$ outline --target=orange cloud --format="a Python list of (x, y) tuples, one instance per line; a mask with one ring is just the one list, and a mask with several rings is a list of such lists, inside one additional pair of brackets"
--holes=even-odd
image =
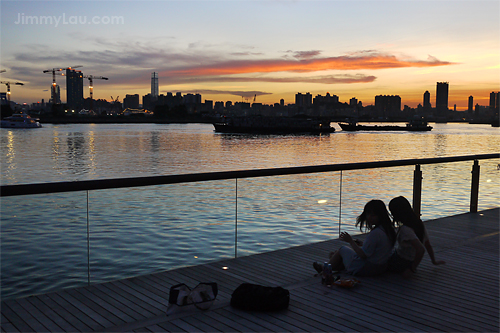
[(427, 61), (417, 60), (401, 60), (392, 55), (381, 54), (377, 53), (359, 54), (322, 58), (288, 59), (254, 60), (239, 60), (222, 62), (201, 66), (191, 67), (182, 69), (163, 72), (162, 75), (171, 76), (207, 76), (226, 75), (252, 73), (293, 72), (309, 72), (329, 70), (344, 70), (381, 69), (411, 67), (425, 67), (449, 65), (453, 63), (443, 61), (430, 57)]

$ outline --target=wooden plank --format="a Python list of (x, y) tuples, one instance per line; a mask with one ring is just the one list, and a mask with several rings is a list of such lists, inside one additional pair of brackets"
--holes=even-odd
[[(321, 286), (319, 278), (313, 278), (312, 260), (326, 260), (330, 251), (345, 244), (336, 239), (260, 254), (215, 262), (74, 289), (16, 300), (2, 302), (2, 331), (133, 331), (137, 332), (160, 331), (288, 331), (292, 332), (343, 331), (412, 331), (416, 332), (437, 331), (499, 331), (498, 220), (500, 209), (493, 209), (482, 214), (467, 214), (426, 222), (437, 257), (448, 262), (443, 266), (433, 266), (427, 256), (413, 279), (405, 280), (396, 274), (386, 274), (379, 277), (362, 278), (359, 286), (351, 290)], [(275, 313), (258, 313), (241, 311), (228, 306), (232, 291), (243, 282), (285, 286), (292, 293), (288, 310)], [(193, 288), (198, 282), (218, 282), (219, 292), (217, 300), (209, 311), (183, 311), (169, 316), (165, 315), (170, 287), (178, 283), (184, 283)], [(229, 266), (228, 270), (221, 270), (222, 265)]]
[[(31, 332), (35, 330), (26, 322), (24, 317), (25, 313), (21, 312), (18, 313), (15, 308), (11, 310), (10, 304), (14, 302), (12, 301), (7, 302), (3, 302), (1, 310), (5, 318), (9, 320), (8, 324), (14, 326), (17, 331), (24, 332)], [(3, 327), (3, 321), (2, 324)]]
[(75, 327), (77, 331), (83, 332), (87, 332), (92, 331), (91, 327), (84, 323), (85, 318), (81, 318), (79, 314), (75, 315), (69, 311), (71, 311), (70, 307), (66, 308), (67, 307), (61, 305), (55, 301), (48, 295), (41, 295), (36, 297), (41, 301), (70, 324), (71, 326)]

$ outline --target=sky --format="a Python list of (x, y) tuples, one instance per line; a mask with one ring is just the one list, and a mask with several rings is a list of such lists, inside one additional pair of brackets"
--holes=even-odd
[[(437, 82), (449, 82), (449, 108), (466, 111), (469, 96), (473, 96), (474, 104), (489, 105), (489, 93), (500, 90), (500, 1), (405, 1), (328, 1), (277, 0), (273, 1), (97, 1), (9, 1), (1, 0), (1, 32), (0, 69), (5, 70), (0, 79), (5, 82), (23, 82), (23, 86), (11, 85), (11, 100), (20, 103), (49, 101), (52, 76), (43, 70), (76, 66), (86, 75), (103, 76), (110, 80), (94, 80), (94, 98), (110, 100), (119, 96), (120, 101), (128, 94), (145, 95), (151, 91), (151, 72), (159, 73), (159, 93), (200, 93), (203, 100), (240, 102), (245, 101), (273, 104), (284, 98), (285, 104), (294, 103), (296, 93), (310, 93), (314, 96), (329, 93), (339, 96), (340, 102), (347, 102), (354, 97), (366, 105), (374, 104), (375, 95), (400, 95), (403, 104), (414, 108), (423, 103), (423, 93), (429, 90), (434, 107)], [(56, 76), (56, 82), (60, 85), (62, 102), (66, 100), (65, 76)], [(85, 80), (84, 97), (89, 97), (88, 80)], [(6, 85), (2, 84), (1, 92), (6, 92)]]

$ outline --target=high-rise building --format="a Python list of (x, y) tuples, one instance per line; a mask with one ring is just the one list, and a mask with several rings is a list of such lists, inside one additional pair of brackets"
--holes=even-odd
[(426, 109), (430, 109), (431, 107), (430, 99), (430, 95), (429, 91), (425, 91), (424, 95), (423, 96), (423, 107)]
[(298, 92), (295, 96), (295, 103), (297, 107), (308, 107), (312, 106), (312, 96), (309, 92), (305, 94), (299, 93)]
[(491, 92), (490, 95), (490, 100), (489, 107), (491, 110), (495, 110), (498, 111), (499, 107), (499, 97), (500, 93), (498, 92)]
[(448, 82), (437, 82), (436, 91), (436, 116), (441, 117), (446, 117), (448, 114), (448, 98), (449, 86)]
[(123, 107), (126, 108), (138, 109), (139, 107), (139, 94), (135, 94), (133, 95), (127, 94), (123, 101)]
[[(55, 104), (59, 104), (61, 103), (60, 94), (60, 87), (57, 83), (54, 87), (54, 95), (55, 99), (54, 101), (53, 97), (51, 93), (51, 98), (49, 99), (49, 103)], [(52, 90), (52, 86), (51, 84), (51, 88)]]
[(469, 96), (468, 101), (468, 113), (471, 114), (473, 113), (473, 96), (471, 96), (473, 95)]
[(67, 105), (68, 109), (79, 111), (83, 108), (83, 75), (81, 71), (67, 68), (66, 71), (66, 79), (67, 101)]
[(158, 98), (159, 93), (158, 78), (158, 73), (154, 72), (151, 75), (151, 96), (152, 100), (157, 100)]
[(401, 109), (401, 98), (399, 95), (391, 96), (379, 95), (375, 97), (375, 108), (379, 116), (385, 117), (394, 116), (399, 116)]

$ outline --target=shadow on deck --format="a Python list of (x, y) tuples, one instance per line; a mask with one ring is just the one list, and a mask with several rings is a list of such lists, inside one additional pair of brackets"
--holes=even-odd
[[(379, 277), (359, 278), (360, 284), (353, 289), (331, 288), (321, 285), (319, 278), (313, 276), (312, 261), (326, 259), (329, 252), (344, 244), (337, 239), (265, 253), (100, 284), (1, 302), (1, 327), (3, 332), (119, 331), (136, 332), (186, 331), (263, 332), (275, 331), (300, 332), (337, 331), (400, 331), (409, 332), (424, 331), (499, 332), (499, 221), (500, 207), (473, 214), (464, 214), (427, 221), (426, 226), (437, 257), (448, 262), (443, 266), (433, 266), (427, 255), (419, 267), (419, 272), (413, 279), (405, 280), (398, 275), (388, 274)], [(231, 293), (243, 282), (285, 287), (291, 292), (290, 307), (286, 310), (273, 313), (246, 312), (234, 309), (229, 304)], [(215, 303), (208, 311), (183, 311), (166, 316), (169, 289), (173, 284), (184, 283), (193, 288), (198, 282), (218, 282), (219, 294)]]

